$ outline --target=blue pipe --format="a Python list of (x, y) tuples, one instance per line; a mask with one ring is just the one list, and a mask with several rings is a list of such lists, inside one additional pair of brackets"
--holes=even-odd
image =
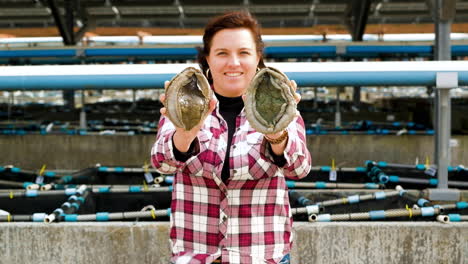
[[(102, 89), (146, 89), (163, 88), (165, 80), (170, 80), (173, 76), (187, 67), (197, 65), (191, 64), (156, 64), (152, 65), (105, 65), (43, 66), (28, 66), (0, 67), (0, 90), (58, 90), (91, 89), (95, 90)], [(390, 85), (411, 86), (436, 86), (436, 76), (438, 72), (458, 72), (458, 85), (468, 85), (468, 61), (441, 61), (435, 62), (384, 62), (297, 63), (273, 63), (267, 64), (282, 70), (291, 79), (296, 80), (298, 86), (366, 86)], [(412, 71), (423, 66), (424, 70)]]
[[(127, 59), (138, 56), (159, 60), (166, 59), (171, 59), (192, 60), (196, 58), (197, 54), (195, 47), (191, 47), (147, 48), (137, 47), (121, 48), (82, 48), (36, 49), (24, 49), (0, 50), (0, 58), (65, 58), (85, 60), (91, 60), (97, 57), (109, 57), (110, 61), (116, 57), (122, 57)], [(267, 58), (327, 58), (340, 56), (351, 57), (377, 57), (382, 55), (393, 56), (406, 56), (410, 55), (424, 57), (431, 57), (433, 54), (433, 45), (351, 45), (347, 46), (323, 45), (304, 45), (302, 46), (270, 46), (266, 47), (264, 53)], [(468, 55), (468, 45), (452, 45), (451, 49), (453, 56), (464, 56)], [(340, 55), (338, 47), (344, 47), (344, 53)]]

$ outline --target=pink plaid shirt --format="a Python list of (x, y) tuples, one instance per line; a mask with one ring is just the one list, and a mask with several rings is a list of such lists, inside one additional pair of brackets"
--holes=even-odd
[(221, 172), (227, 148), (227, 126), (216, 108), (206, 120), (197, 137), (196, 153), (185, 162), (179, 162), (174, 158), (172, 138), (175, 131), (173, 124), (165, 117), (161, 117), (156, 141), (152, 149), (152, 164), (162, 174), (175, 174), (172, 196), (172, 208), (170, 237), (172, 243), (173, 263), (209, 263), (221, 256), (223, 263), (277, 263), (290, 251), (292, 240), (292, 220), (285, 177), (299, 179), (307, 175), (311, 167), (311, 156), (307, 149), (304, 124), (300, 114), (288, 127), (289, 138), (284, 154), (287, 163), (281, 168), (273, 164), (273, 159), (263, 134), (256, 132), (248, 123), (243, 109), (236, 120), (236, 130), (233, 136), (230, 152), (230, 177), (226, 184), (221, 180)]

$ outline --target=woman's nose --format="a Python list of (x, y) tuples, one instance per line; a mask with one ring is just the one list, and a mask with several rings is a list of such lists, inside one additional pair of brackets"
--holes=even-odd
[(240, 61), (238, 57), (239, 56), (233, 55), (231, 55), (228, 62), (230, 66), (231, 65), (236, 65), (234, 66), (240, 65)]

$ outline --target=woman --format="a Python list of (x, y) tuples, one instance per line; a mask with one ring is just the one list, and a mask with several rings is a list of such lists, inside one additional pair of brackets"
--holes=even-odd
[(175, 127), (164, 115), (166, 111), (163, 107), (156, 141), (152, 149), (152, 164), (162, 173), (175, 173), (174, 190), (172, 194), (171, 237), (173, 257), (172, 261), (176, 263), (210, 263), (214, 262), (232, 263), (286, 263), (292, 244), (292, 221), (285, 178), (298, 179), (307, 176), (311, 165), (311, 158), (306, 146), (304, 123), (300, 115), (287, 127), (287, 133), (279, 132), (275, 134), (264, 135), (254, 130), (246, 119), (242, 97), (258, 68), (265, 68), (262, 57), (263, 44), (258, 23), (246, 12), (233, 12), (215, 18), (206, 26), (203, 41), (204, 47), (199, 53), (199, 65), (211, 84), (216, 96), (210, 103), (210, 114), (190, 131)]

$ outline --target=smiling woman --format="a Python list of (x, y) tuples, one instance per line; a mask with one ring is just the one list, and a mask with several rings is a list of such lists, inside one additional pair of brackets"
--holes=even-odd
[[(215, 18), (207, 25), (203, 39), (204, 46), (199, 55), (199, 63), (214, 92), (209, 105), (209, 112), (199, 123), (189, 130), (177, 126), (166, 117), (167, 109), (163, 108), (156, 141), (152, 149), (152, 163), (160, 173), (175, 173), (173, 185), (171, 227), (170, 236), (174, 263), (268, 263), (289, 263), (289, 254), (293, 240), (291, 213), (285, 177), (299, 179), (307, 175), (311, 167), (311, 159), (306, 143), (304, 121), (295, 108), (292, 121), (279, 131), (266, 133), (255, 129), (247, 119), (243, 97), (259, 68), (265, 68), (262, 57), (263, 44), (257, 22), (250, 14), (243, 12), (232, 12)], [(286, 87), (295, 93), (296, 83), (285, 78)], [(265, 93), (277, 95), (277, 88)], [(271, 85), (263, 85), (260, 94)], [(263, 112), (267, 112), (268, 105), (262, 105)], [(161, 96), (162, 101), (169, 100), (167, 96)]]
[(242, 95), (245, 91), (256, 72), (260, 57), (256, 52), (255, 43), (252, 34), (248, 29), (242, 28), (235, 29), (226, 29), (221, 31), (215, 35), (212, 41), (212, 46), (209, 54), (206, 58), (212, 75), (215, 93), (227, 97), (237, 97)]

